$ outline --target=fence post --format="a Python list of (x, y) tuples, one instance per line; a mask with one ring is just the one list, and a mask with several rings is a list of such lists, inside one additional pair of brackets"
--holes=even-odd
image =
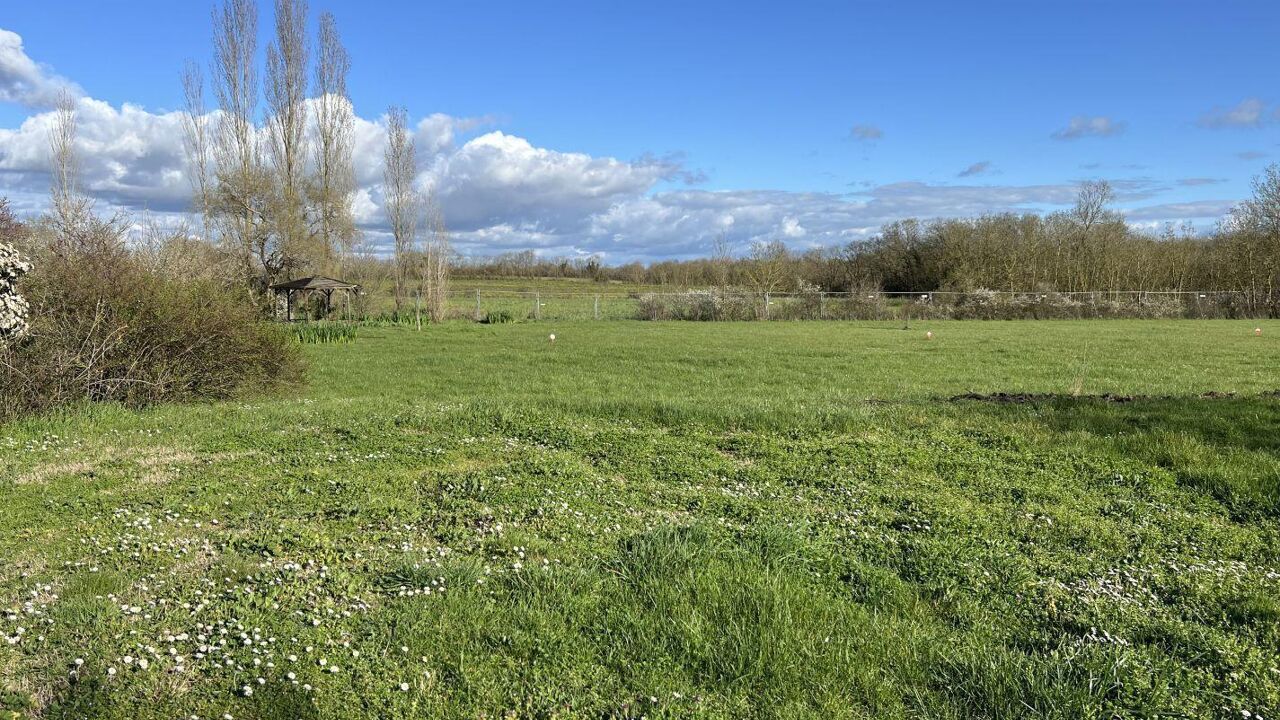
[(764, 294), (764, 319), (768, 321), (770, 313), (769, 307), (770, 305), (770, 294), (767, 290)]
[(475, 291), (475, 301), (476, 305), (475, 314), (477, 320), (481, 320), (482, 316), (481, 291), (478, 287)]
[(596, 295), (594, 299), (594, 319), (599, 321), (600, 317), (600, 296)]
[(825, 310), (826, 306), (826, 292), (820, 292), (820, 306), (819, 319), (826, 319), (826, 314)]
[(541, 305), (540, 298), (540, 293), (535, 292), (534, 305), (534, 320), (540, 320), (540, 309)]
[(420, 332), (421, 330), (421, 314), (420, 291), (415, 290), (415, 314), (416, 330)]

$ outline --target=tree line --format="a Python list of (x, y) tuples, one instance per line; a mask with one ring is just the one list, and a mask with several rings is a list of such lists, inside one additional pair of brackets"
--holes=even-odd
[(566, 277), (677, 287), (735, 287), (767, 292), (802, 292), (814, 289), (829, 292), (917, 292), (990, 290), (1012, 292), (1208, 291), (1239, 293), (1251, 307), (1280, 311), (1280, 165), (1273, 165), (1253, 182), (1253, 195), (1235, 208), (1210, 234), (1198, 234), (1188, 226), (1169, 226), (1156, 233), (1133, 228), (1113, 206), (1114, 192), (1106, 182), (1083, 183), (1072, 208), (1051, 214), (1013, 213), (931, 220), (907, 219), (886, 224), (875, 236), (839, 247), (795, 252), (776, 240), (757, 242), (744, 249), (735, 249), (721, 236), (709, 257), (607, 266), (598, 258), (544, 259), (529, 251), (473, 260), (461, 270), (473, 276)]

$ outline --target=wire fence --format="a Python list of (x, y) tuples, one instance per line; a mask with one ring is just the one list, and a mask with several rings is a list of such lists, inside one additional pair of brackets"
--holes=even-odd
[[(735, 289), (708, 289), (662, 292), (587, 292), (456, 288), (448, 292), (446, 314), (450, 318), (492, 322), (555, 320), (686, 320), (700, 321), (777, 320), (1011, 319), (1160, 318), (1256, 318), (1280, 316), (1280, 295), (1231, 291), (1146, 291), (1130, 290), (1070, 292), (950, 291), (908, 292), (765, 292)], [(426, 311), (413, 308), (383, 315), (381, 319), (397, 322), (413, 321)]]

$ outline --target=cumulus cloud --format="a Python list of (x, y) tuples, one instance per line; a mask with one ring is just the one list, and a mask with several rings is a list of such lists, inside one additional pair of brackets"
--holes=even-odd
[(971, 165), (957, 174), (957, 177), (964, 178), (985, 174), (992, 170), (992, 163), (988, 161), (981, 161)]
[(630, 162), (535, 147), (527, 140), (497, 130), (468, 141), (433, 170), (431, 178), (451, 226), (464, 230), (502, 224), (522, 226), (534, 225), (555, 232), (572, 232), (580, 230), (593, 214), (604, 211), (620, 199), (644, 193), (660, 180), (670, 177), (674, 169), (669, 163), (653, 160)]
[(1074, 116), (1065, 127), (1060, 129), (1051, 134), (1052, 138), (1058, 140), (1074, 140), (1089, 137), (1107, 137), (1122, 134), (1126, 127), (1125, 123), (1106, 116), (1089, 117), (1085, 116)]
[(74, 96), (82, 95), (80, 89), (73, 83), (53, 73), (45, 67), (37, 63), (26, 54), (21, 36), (11, 31), (0, 29), (0, 101), (16, 103), (30, 107), (52, 107), (62, 91), (67, 90)]
[[(1235, 128), (1254, 128), (1261, 127), (1267, 120), (1268, 108), (1265, 102), (1257, 98), (1246, 98), (1236, 105), (1231, 107), (1217, 107), (1203, 114), (1197, 123), (1202, 127), (1212, 129)], [(1277, 108), (1273, 117), (1280, 118), (1280, 108)]]
[[(162, 210), (179, 210), (189, 205), (190, 189), (184, 170), (180, 113), (155, 114), (127, 103), (118, 109), (100, 100), (81, 98), (76, 103), (77, 127), (76, 150), (80, 162), (83, 189), (91, 195), (121, 205)], [(50, 111), (30, 116), (16, 129), (0, 129), (0, 187), (21, 192), (38, 192), (48, 188), (50, 163), (48, 138), (55, 114)]]
[(850, 131), (850, 137), (855, 140), (860, 141), (872, 141), (881, 139), (884, 134), (881, 128), (875, 125), (857, 124), (852, 127)]

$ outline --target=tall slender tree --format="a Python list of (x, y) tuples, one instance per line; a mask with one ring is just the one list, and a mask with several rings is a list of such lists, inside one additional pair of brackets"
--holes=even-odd
[(205, 105), (203, 73), (199, 64), (188, 60), (182, 75), (185, 105), (183, 116), (183, 136), (189, 182), (192, 188), (194, 204), (200, 214), (203, 239), (208, 242), (211, 238), (210, 227), (210, 185), (209, 181), (210, 147), (210, 119)]
[(307, 8), (307, 0), (275, 0), (275, 35), (267, 50), (266, 74), (267, 124), (274, 187), (271, 220), (275, 243), (274, 252), (281, 272), (290, 273), (308, 264), (318, 253), (311, 243), (312, 235), (309, 231), (305, 200), (307, 107), (306, 100), (308, 50), (305, 31)]
[(77, 131), (77, 99), (65, 88), (59, 95), (49, 135), (52, 183), (51, 194), (53, 217), (63, 235), (69, 235), (85, 218), (89, 211), (88, 200), (79, 192), (80, 166), (75, 146)]
[(256, 123), (258, 107), (258, 78), (256, 64), (258, 15), (256, 0), (225, 0), (213, 13), (214, 33), (213, 85), (221, 113), (214, 145), (214, 164), (217, 186), (212, 198), (212, 209), (219, 221), (223, 241), (251, 295), (264, 289), (265, 274), (258, 267), (268, 265), (267, 188)]
[(395, 309), (402, 310), (406, 299), (407, 281), (411, 275), (420, 203), (420, 197), (414, 185), (416, 173), (416, 150), (414, 140), (407, 127), (407, 111), (402, 107), (391, 107), (387, 115), (387, 141), (384, 157), (384, 175), (383, 190), (385, 207), (394, 238), (393, 274)]
[(344, 276), (352, 251), (356, 233), (351, 209), (351, 196), (355, 188), (352, 141), (354, 125), (354, 115), (347, 89), (347, 78), (350, 68), (350, 58), (341, 41), (333, 14), (326, 12), (320, 16), (314, 84), (316, 114), (315, 177), (312, 186), (312, 200), (318, 219), (322, 247), (339, 277)]

